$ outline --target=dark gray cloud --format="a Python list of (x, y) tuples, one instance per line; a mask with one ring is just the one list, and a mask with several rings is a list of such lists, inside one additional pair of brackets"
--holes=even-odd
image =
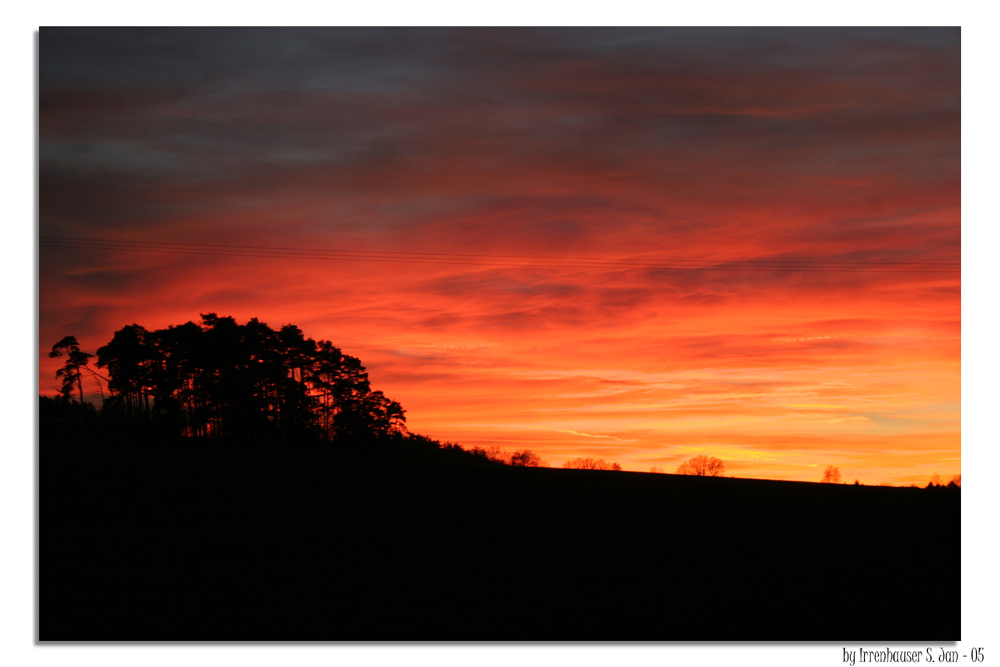
[[(43, 29), (41, 35), (40, 125), (43, 204), (77, 182), (96, 192), (109, 180), (146, 181), (145, 198), (162, 202), (164, 189), (186, 192), (184, 199), (233, 196), (236, 191), (311, 191), (313, 198), (361, 193), (375, 203), (387, 192), (406, 199), (465, 199), (476, 216), (484, 213), (472, 198), (536, 196), (545, 189), (586, 189), (586, 179), (600, 179), (604, 188), (619, 181), (678, 200), (756, 205), (798, 192), (807, 202), (842, 200), (842, 183), (825, 185), (822, 179), (867, 177), (862, 196), (877, 196), (877, 181), (891, 172), (895, 186), (919, 192), (950, 177), (955, 189), (938, 197), (943, 206), (956, 203), (959, 161), (959, 31), (954, 29), (635, 29)], [(139, 220), (148, 214), (142, 204), (126, 197), (120, 207)], [(620, 202), (639, 200), (630, 193), (597, 193)]]

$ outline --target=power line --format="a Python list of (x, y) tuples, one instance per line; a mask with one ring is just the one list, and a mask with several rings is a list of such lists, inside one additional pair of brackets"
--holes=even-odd
[[(300, 248), (276, 246), (252, 246), (225, 244), (200, 244), (169, 242), (117, 240), (53, 236), (41, 236), (42, 239), (54, 239), (70, 241), (93, 242), (117, 244), (130, 244), (154, 246), (177, 246), (207, 248), (223, 248), (274, 251), (328, 252), (341, 253), (361, 253), (371, 255), (413, 255), (420, 256), (478, 258), (553, 259), (564, 259), (576, 261), (588, 260), (619, 262), (623, 260), (607, 258), (530, 255), (473, 254), (467, 253), (435, 253), (404, 251), (338, 250), (327, 250), (312, 248)], [(810, 263), (861, 265), (931, 265), (958, 266), (958, 263), (950, 262), (859, 262), (837, 261), (820, 262), (812, 260), (732, 260), (738, 262)], [(707, 260), (662, 259), (661, 262), (691, 262), (702, 263)]]
[(847, 272), (871, 271), (890, 272), (952, 273), (960, 269), (960, 263), (936, 262), (878, 262), (791, 260), (703, 260), (681, 259), (634, 260), (596, 257), (506, 255), (396, 251), (344, 250), (285, 247), (135, 241), (55, 236), (40, 236), (40, 247), (130, 251), (236, 257), (431, 264), (453, 264), (488, 267), (543, 268), (685, 270)]
[(790, 271), (852, 272), (863, 271), (898, 272), (949, 273), (959, 269), (959, 264), (949, 265), (945, 263), (827, 262), (792, 260), (721, 260), (667, 260), (669, 264), (652, 264), (600, 258), (557, 258), (561, 263), (531, 261), (531, 256), (522, 256), (522, 261), (512, 260), (505, 262), (492, 261), (490, 255), (470, 255), (365, 251), (343, 251), (269, 248), (256, 246), (218, 246), (191, 244), (166, 244), (151, 242), (123, 242), (81, 239), (56, 239), (41, 241), (43, 247), (108, 250), (116, 250), (258, 258), (301, 259), (433, 264), (455, 264), (490, 267), (535, 268), (577, 268), (588, 269), (601, 268), (671, 270)]

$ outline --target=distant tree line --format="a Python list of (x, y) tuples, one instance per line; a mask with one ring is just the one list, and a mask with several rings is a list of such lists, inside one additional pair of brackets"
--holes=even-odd
[[(946, 485), (939, 474), (935, 472), (931, 477), (929, 482), (925, 488), (950, 488), (957, 489), (961, 487), (961, 474), (953, 476), (950, 482)], [(837, 484), (841, 483), (842, 479), (841, 473), (838, 467), (830, 465), (825, 469), (820, 483), (828, 483)], [(911, 483), (905, 486), (913, 488), (919, 488), (919, 484)], [(892, 483), (884, 482), (878, 486), (894, 486)], [(861, 485), (861, 481), (855, 478), (854, 485)]]
[(491, 446), (486, 448), (474, 447), (467, 451), (479, 456), (484, 457), (489, 460), (500, 464), (517, 467), (548, 467), (548, 463), (543, 460), (536, 454), (528, 449), (517, 450), (513, 452), (503, 450), (498, 446)]
[(568, 460), (563, 463), (563, 468), (574, 469), (599, 470), (603, 470), (622, 471), (621, 465), (615, 462), (607, 462), (602, 459), (585, 458), (581, 457)]

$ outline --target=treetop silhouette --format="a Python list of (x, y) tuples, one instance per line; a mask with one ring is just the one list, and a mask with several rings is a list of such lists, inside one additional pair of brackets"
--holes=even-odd
[[(232, 318), (210, 313), (201, 316), (201, 321), (150, 331), (135, 322), (116, 331), (111, 341), (97, 350), (97, 368), (106, 369), (109, 394), (101, 410), (127, 422), (155, 422), (159, 428), (180, 435), (225, 438), (256, 442), (284, 442), (301, 439), (337, 440), (374, 438), (406, 434), (405, 413), (400, 404), (371, 389), (366, 370), (357, 358), (347, 355), (329, 341), (307, 338), (297, 326), (288, 323), (277, 331), (255, 318), (242, 325)], [(69, 335), (53, 347), (50, 357), (69, 356), (66, 365), (56, 374), (63, 379), (62, 393), (68, 397), (76, 389), (83, 403), (82, 375), (92, 355), (81, 351), (75, 337)]]
[(613, 462), (607, 462), (602, 459), (597, 459), (581, 457), (568, 460), (563, 463), (562, 467), (570, 469), (605, 470), (609, 470), (618, 471), (622, 470), (620, 464)]
[(824, 483), (841, 483), (841, 473), (838, 467), (830, 465), (825, 470), (821, 482)]
[(82, 376), (84, 372), (95, 377), (101, 377), (89, 367), (89, 360), (94, 356), (80, 350), (78, 342), (75, 336), (70, 335), (65, 337), (53, 345), (48, 355), (51, 358), (59, 358), (65, 355), (67, 359), (63, 367), (56, 371), (56, 376), (62, 378), (62, 386), (59, 393), (71, 401), (74, 387), (78, 388), (79, 404), (84, 404), (84, 396), (82, 382)]
[(718, 458), (702, 455), (698, 455), (681, 464), (676, 471), (676, 474), (702, 476), (723, 476), (724, 470), (724, 462)]

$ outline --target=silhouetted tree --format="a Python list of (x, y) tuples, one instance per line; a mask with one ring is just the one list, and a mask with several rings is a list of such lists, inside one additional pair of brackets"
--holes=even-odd
[(81, 370), (91, 356), (85, 352), (80, 352), (80, 346), (75, 336), (67, 336), (53, 346), (49, 354), (49, 359), (57, 359), (65, 354), (67, 358), (63, 367), (56, 371), (56, 377), (61, 377), (63, 382), (59, 392), (69, 400), (73, 400), (73, 385), (79, 387), (80, 403), (83, 403), (83, 383), (80, 378)]
[(724, 470), (724, 462), (718, 458), (702, 455), (698, 455), (681, 464), (676, 471), (676, 474), (702, 476), (723, 476)]
[(481, 456), (494, 463), (505, 465), (511, 465), (511, 452), (503, 451), (499, 446), (493, 445), (486, 448), (477, 447), (473, 447), (470, 451), (476, 455)]
[(499, 447), (493, 446), (485, 449), (477, 446), (468, 450), (470, 454), (485, 462), (487, 462), (491, 465), (509, 465), (509, 455), (504, 459), (505, 453), (501, 451)]
[(596, 459), (580, 457), (568, 460), (563, 463), (562, 467), (569, 469), (604, 470), (611, 470), (618, 471), (622, 470), (620, 464), (613, 462), (607, 462), (602, 459)]
[(824, 483), (841, 483), (841, 474), (839, 468), (831, 465), (825, 469), (821, 482)]
[(345, 393), (345, 379), (344, 356), (339, 348), (333, 346), (330, 341), (320, 340), (313, 354), (313, 361), (309, 379), (316, 397), (317, 403), (316, 409), (319, 416), (319, 426), (324, 438), (329, 441), (334, 436), (334, 421), (343, 404), (342, 397)]
[(151, 396), (156, 376), (153, 368), (156, 364), (154, 347), (146, 342), (149, 331), (137, 324), (131, 324), (116, 332), (111, 342), (97, 350), (98, 368), (107, 368), (110, 380), (108, 389), (121, 398), (126, 414), (132, 417), (148, 416), (151, 411)]
[(665, 470), (661, 467), (653, 466), (650, 470), (651, 473), (664, 474)]
[(75, 336), (67, 336), (53, 345), (48, 356), (52, 358), (59, 358), (65, 355), (67, 359), (63, 367), (56, 371), (56, 376), (62, 378), (62, 386), (59, 392), (71, 401), (74, 385), (78, 390), (80, 404), (84, 404), (84, 396), (82, 386), (82, 374), (88, 367), (89, 360), (93, 355), (80, 350), (78, 342)]
[(544, 464), (540, 457), (530, 450), (527, 449), (523, 450), (518, 450), (511, 456), (510, 465), (524, 467), (539, 467), (544, 465)]
[(954, 484), (959, 487), (961, 487), (961, 478), (962, 478), (961, 474), (960, 474), (953, 476), (953, 477), (950, 483)]
[(365, 393), (355, 397), (343, 408), (338, 416), (337, 427), (343, 434), (355, 437), (368, 435), (382, 437), (392, 434), (405, 434), (405, 413), (400, 404), (385, 397), (381, 391)]

